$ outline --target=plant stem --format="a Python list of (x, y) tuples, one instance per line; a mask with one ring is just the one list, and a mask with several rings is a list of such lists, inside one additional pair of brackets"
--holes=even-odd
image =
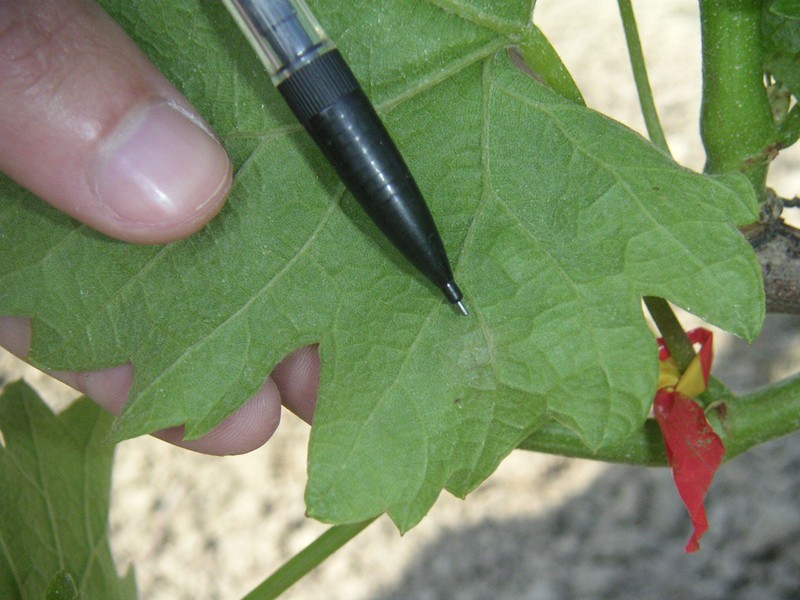
[(658, 425), (654, 419), (647, 419), (642, 427), (621, 443), (611, 446), (604, 446), (595, 452), (588, 448), (575, 432), (554, 421), (549, 422), (521, 443), (517, 449), (545, 453), (567, 457), (592, 459), (606, 462), (646, 466), (667, 466), (667, 461), (665, 444)]
[(764, 78), (761, 40), (762, 0), (700, 0), (700, 10), (703, 50), (703, 98), (701, 114), (701, 133), (707, 156), (705, 171), (709, 173), (742, 172), (749, 178), (760, 200), (765, 197), (768, 165), (775, 150), (776, 133)]
[[(726, 448), (725, 461), (729, 460), (760, 444), (800, 430), (800, 374), (792, 378), (756, 392), (736, 397), (718, 381), (712, 378), (702, 403), (715, 407), (709, 415)], [(663, 439), (657, 424), (653, 419), (648, 419), (644, 425), (621, 443), (614, 446), (607, 446), (594, 451), (587, 447), (576, 433), (553, 421), (519, 444), (520, 449), (612, 462), (649, 466), (667, 466)]]
[(662, 298), (651, 296), (645, 296), (644, 302), (676, 364), (679, 371), (683, 373), (695, 357), (695, 353), (692, 344), (674, 313), (668, 302)]
[(660, 122), (655, 104), (648, 76), (640, 39), (631, 0), (617, 0), (621, 16), (632, 69), (642, 112), (650, 140), (658, 147), (670, 155), (669, 147)]
[(720, 433), (726, 448), (726, 460), (739, 455), (757, 445), (796, 431), (800, 429), (800, 376), (795, 376), (772, 386), (744, 396), (723, 399), (724, 410), (719, 416), (721, 427), (714, 426)]
[(291, 586), (315, 568), (336, 551), (353, 538), (375, 520), (374, 518), (359, 523), (333, 526), (283, 565), (258, 586), (245, 596), (243, 600), (272, 600), (278, 597)]

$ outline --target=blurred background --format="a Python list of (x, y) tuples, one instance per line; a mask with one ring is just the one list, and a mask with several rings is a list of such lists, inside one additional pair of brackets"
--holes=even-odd
[[(797, 434), (763, 446), (721, 467), (706, 502), (711, 527), (696, 555), (683, 554), (692, 527), (667, 470), (620, 466), (521, 452), (513, 453), (489, 480), (463, 502), (444, 494), (429, 515), (419, 526), (401, 538), (388, 519), (382, 518), (284, 596), (289, 600), (327, 599), (332, 600), (534, 600), (600, 598), (798, 599), (800, 592), (800, 440)], [(287, 412), (278, 433), (263, 449), (241, 457), (215, 458), (196, 455), (147, 437), (126, 442), (118, 447), (112, 506), (112, 544), (121, 568), (135, 564), (141, 599), (232, 599), (240, 597), (327, 528), (304, 517), (303, 495), (308, 427)], [(569, 67), (590, 106), (644, 133), (616, 3), (611, 0), (538, 0), (535, 18)], [(701, 77), (699, 26), (697, 0), (664, 0), (634, 3), (653, 89), (672, 153), (680, 164), (701, 171), (704, 157), (698, 130)], [(800, 364), (800, 318), (770, 315), (761, 338), (751, 347), (728, 336), (717, 336), (715, 374), (737, 391), (752, 390), (797, 371)], [(0, 382), (23, 376), (40, 389), (52, 406), (61, 407), (77, 394), (0, 351)], [(800, 193), (800, 153), (795, 147), (781, 155), (771, 170), (770, 184), (784, 197)]]

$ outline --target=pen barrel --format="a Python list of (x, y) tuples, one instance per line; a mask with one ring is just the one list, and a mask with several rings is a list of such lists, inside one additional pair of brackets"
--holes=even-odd
[(377, 113), (337, 50), (333, 50), (323, 55), (282, 82), (278, 88), (297, 117), (323, 152), (349, 190), (384, 234), (413, 265), (443, 291), (451, 302), (458, 302), (462, 295), (453, 282), (453, 275), (439, 234), (429, 209), (409, 169)]
[(273, 82), (277, 85), (308, 63), (312, 62), (319, 56), (334, 48), (333, 42), (329, 39), (303, 0), (222, 0), (225, 5), (251, 45), (267, 70)]

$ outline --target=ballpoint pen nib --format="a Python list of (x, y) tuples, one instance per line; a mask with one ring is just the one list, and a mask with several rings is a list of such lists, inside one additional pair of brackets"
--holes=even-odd
[(461, 313), (465, 316), (469, 316), (469, 311), (463, 301), (463, 294), (453, 279), (444, 284), (441, 288), (445, 296), (449, 302), (457, 306)]

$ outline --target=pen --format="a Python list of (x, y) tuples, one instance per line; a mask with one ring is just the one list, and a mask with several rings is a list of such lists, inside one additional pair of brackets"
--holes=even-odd
[(462, 300), (463, 294), (455, 282), (446, 252), (430, 211), (404, 160), (369, 100), (341, 55), (302, 0), (222, 0), (255, 50), (281, 95), (332, 165), (343, 182), (383, 233), (413, 265), (443, 292), (448, 301), (456, 305), (464, 315), (470, 314)]

